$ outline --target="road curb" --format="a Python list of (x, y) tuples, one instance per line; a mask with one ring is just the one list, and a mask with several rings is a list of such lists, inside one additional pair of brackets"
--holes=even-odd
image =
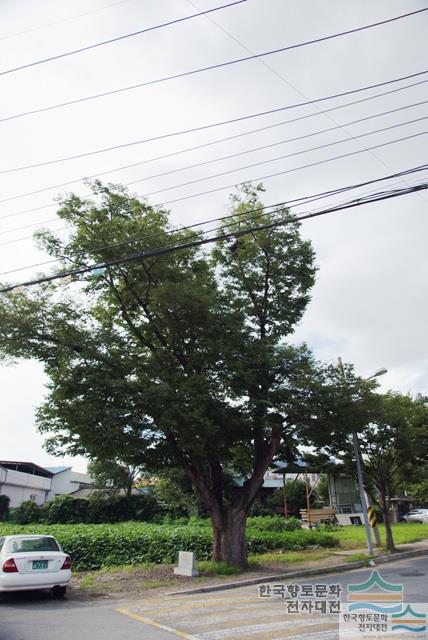
[[(364, 560), (355, 562), (343, 564), (303, 570), (283, 573), (274, 575), (270, 575), (258, 578), (246, 579), (232, 582), (203, 586), (191, 589), (166, 593), (166, 596), (189, 595), (219, 591), (254, 585), (270, 582), (293, 578), (297, 578), (334, 573), (342, 573), (351, 570), (366, 567), (368, 563)], [(396, 561), (421, 555), (428, 555), (428, 547), (385, 555), (381, 555), (374, 558), (375, 564), (382, 564)]]
[(428, 555), (428, 548), (421, 548), (417, 549), (405, 551), (387, 555), (382, 555), (375, 558), (375, 564), (381, 564), (391, 562), (398, 560), (403, 559), (414, 557), (421, 555)]

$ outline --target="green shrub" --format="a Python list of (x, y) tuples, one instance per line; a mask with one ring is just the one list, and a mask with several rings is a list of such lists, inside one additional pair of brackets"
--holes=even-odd
[[(157, 525), (135, 522), (124, 522), (113, 525), (109, 524), (87, 525), (82, 524), (70, 525), (46, 525), (39, 524), (31, 526), (31, 533), (51, 534), (58, 539), (64, 551), (72, 557), (75, 569), (80, 570), (98, 569), (104, 566), (112, 566), (143, 563), (172, 564), (177, 562), (179, 550), (194, 551), (199, 560), (210, 560), (212, 553), (212, 533), (209, 527), (201, 526), (197, 527)], [(300, 550), (311, 545), (324, 546), (336, 546), (337, 540), (334, 536), (306, 530), (290, 532), (263, 532), (252, 529), (247, 532), (248, 552), (255, 554), (277, 549), (292, 550)], [(15, 533), (25, 533), (29, 530), (24, 526), (5, 524), (0, 524), (0, 534), (5, 535)]]
[(87, 522), (94, 523), (112, 523), (120, 521), (125, 521), (130, 519), (130, 509), (129, 498), (120, 496), (114, 496), (106, 497), (95, 494), (89, 499), (88, 503)]
[(282, 516), (252, 516), (247, 519), (247, 529), (256, 529), (262, 531), (292, 531), (301, 529), (302, 525), (301, 521), (299, 519), (292, 517), (286, 519)]
[(7, 520), (9, 512), (9, 508), (10, 500), (9, 496), (5, 495), (0, 495), (0, 521), (2, 521)]
[(341, 531), (343, 527), (339, 525), (335, 524), (320, 523), (320, 524), (316, 526), (316, 531), (321, 532), (325, 532), (332, 533), (336, 532)]
[(29, 500), (23, 502), (20, 506), (14, 509), (13, 517), (14, 521), (20, 524), (26, 524), (38, 522), (41, 518), (41, 508), (34, 501)]
[(162, 515), (164, 510), (155, 497), (155, 496), (149, 493), (138, 495), (130, 497), (133, 511), (132, 519), (148, 522)]
[(262, 532), (254, 530), (248, 530), (247, 535), (248, 549), (250, 553), (263, 553), (274, 549), (293, 550), (298, 551), (310, 546), (329, 547), (333, 547), (338, 545), (338, 539), (329, 534), (321, 533), (306, 530), (286, 532)]
[(38, 520), (53, 524), (90, 523), (113, 523), (131, 520), (139, 520), (150, 521), (154, 515), (160, 512), (160, 508), (153, 496), (143, 494), (129, 497), (116, 495), (108, 497), (99, 494), (95, 494), (88, 500), (76, 498), (70, 495), (58, 496), (43, 506), (40, 510)]
[(87, 522), (88, 510), (88, 501), (83, 499), (75, 498), (68, 495), (62, 495), (56, 497), (44, 506), (42, 512), (43, 518), (46, 522), (54, 524), (59, 523), (65, 524), (68, 523), (82, 523)]
[(101, 498), (98, 496), (94, 496), (89, 500), (88, 522), (95, 523), (111, 522), (112, 523), (131, 520), (144, 521), (151, 521), (155, 517), (161, 515), (162, 511), (155, 498), (149, 494), (142, 494), (133, 496), (112, 496), (108, 498)]

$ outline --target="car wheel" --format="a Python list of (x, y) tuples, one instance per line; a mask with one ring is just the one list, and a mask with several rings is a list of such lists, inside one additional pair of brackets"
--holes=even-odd
[(57, 586), (52, 589), (52, 591), (54, 599), (61, 599), (65, 596), (67, 587), (65, 586)]

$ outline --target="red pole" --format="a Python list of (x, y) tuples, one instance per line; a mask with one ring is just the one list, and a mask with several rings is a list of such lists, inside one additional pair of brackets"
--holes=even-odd
[(286, 477), (284, 471), (283, 474), (283, 492), (284, 512), (284, 516), (286, 520), (288, 517), (287, 501), (286, 482)]
[(312, 528), (311, 513), (310, 502), (308, 486), (308, 481), (307, 468), (305, 468), (305, 479), (306, 499), (307, 504), (308, 522), (309, 528)]

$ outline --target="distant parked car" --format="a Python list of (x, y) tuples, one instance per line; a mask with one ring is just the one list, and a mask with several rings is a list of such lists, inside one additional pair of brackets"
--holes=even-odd
[(420, 523), (428, 520), (428, 509), (423, 508), (425, 509), (420, 508), (422, 509), (415, 509), (404, 515), (403, 514), (403, 519), (407, 522), (418, 522)]
[(71, 558), (63, 552), (57, 540), (53, 536), (33, 535), (17, 535), (0, 537), (0, 592), (7, 592), (29, 590), (51, 589), (55, 598), (61, 598), (65, 595), (67, 586), (71, 578)]

